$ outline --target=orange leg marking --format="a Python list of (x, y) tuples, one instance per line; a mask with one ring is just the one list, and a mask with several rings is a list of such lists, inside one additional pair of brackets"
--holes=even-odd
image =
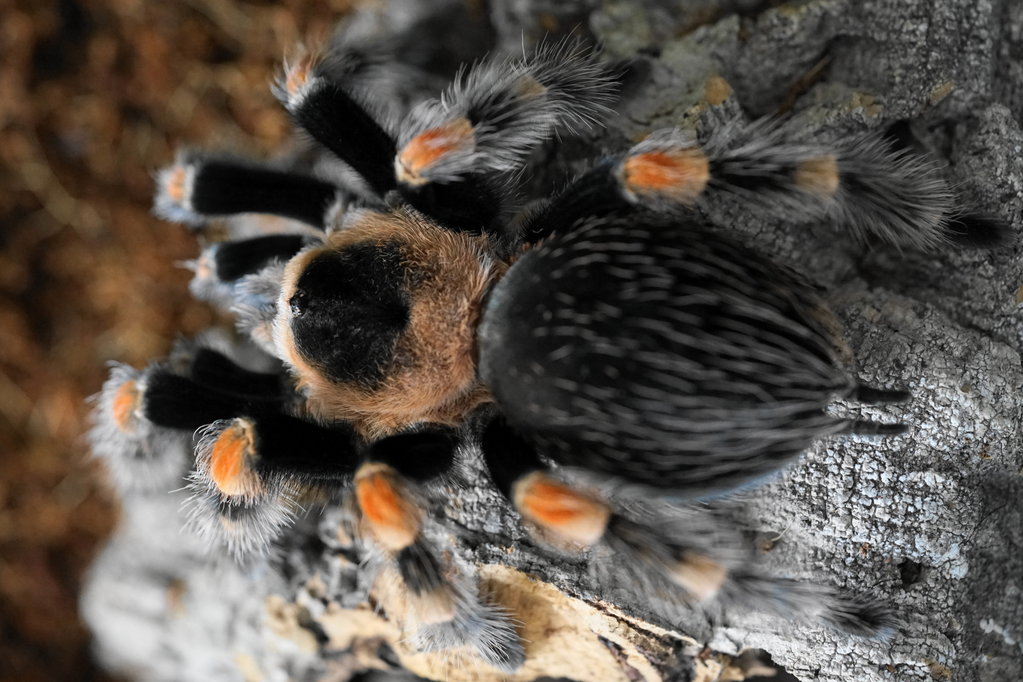
[(622, 180), (628, 189), (638, 194), (662, 194), (673, 200), (685, 204), (691, 204), (704, 190), (709, 180), (709, 160), (697, 147), (684, 149), (649, 152), (628, 157), (622, 165)]
[(121, 430), (127, 432), (131, 430), (131, 420), (134, 412), (138, 406), (139, 394), (135, 381), (126, 381), (117, 390), (112, 403), (112, 414), (115, 425)]
[(408, 142), (399, 153), (396, 164), (399, 181), (415, 185), (426, 183), (426, 179), (421, 175), (445, 155), (458, 151), (471, 150), (475, 143), (472, 125), (467, 119), (459, 118), (421, 133)]
[(397, 551), (411, 544), (418, 534), (420, 521), (418, 510), (403, 498), (400, 484), (396, 479), (396, 475), (387, 465), (372, 464), (363, 466), (356, 476), (356, 497), (363, 514), (378, 541), (388, 550)]
[(223, 494), (230, 496), (245, 495), (254, 496), (260, 492), (259, 476), (249, 469), (247, 460), (254, 457), (254, 437), (248, 423), (237, 421), (221, 433), (213, 445), (210, 458), (210, 476)]
[(594, 544), (604, 533), (610, 514), (609, 508), (601, 502), (575, 490), (541, 473), (533, 473), (520, 480), (515, 487), (515, 504), (524, 517), (556, 534), (560, 538), (579, 545), (588, 546)]

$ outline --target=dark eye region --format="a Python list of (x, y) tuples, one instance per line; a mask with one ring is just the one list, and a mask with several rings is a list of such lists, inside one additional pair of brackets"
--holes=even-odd
[(297, 318), (303, 314), (308, 304), (308, 295), (305, 291), (299, 290), (292, 296), (289, 302), (290, 307), (293, 318)]
[(398, 244), (359, 243), (340, 250), (324, 252), (311, 260), (297, 280), (295, 292), (289, 301), (292, 313), (291, 325), (296, 348), (302, 356), (332, 381), (342, 383), (357, 383), (371, 389), (386, 377), (397, 341), (409, 321), (409, 296), (405, 286), (407, 269)]

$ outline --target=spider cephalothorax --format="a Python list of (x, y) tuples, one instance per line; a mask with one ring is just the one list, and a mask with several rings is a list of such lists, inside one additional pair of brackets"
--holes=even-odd
[(632, 148), (595, 162), (560, 192), (519, 211), (515, 187), (539, 144), (609, 115), (619, 73), (576, 43), (543, 46), (526, 59), (485, 61), (466, 71), (441, 99), (420, 104), (392, 131), (368, 112), (336, 71), (330, 76), (308, 55), (288, 68), (276, 92), (298, 125), (323, 147), (314, 153), (349, 168), (340, 176), (188, 153), (162, 174), (156, 210), (168, 218), (200, 225), (216, 216), (264, 212), (306, 223), (305, 229), (215, 243), (198, 259), (193, 292), (238, 314), (238, 328), (281, 365), (262, 374), (244, 369), (222, 352), (191, 346), (143, 372), (118, 367), (104, 389), (93, 440), (130, 486), (138, 475), (176, 478), (174, 465), (153, 466), (155, 441), (186, 451), (190, 432), (201, 429), (190, 477), (195, 525), (241, 554), (265, 549), (287, 524), (300, 499), (354, 499), (363, 533), (402, 577), (418, 618), (413, 640), (422, 649), (469, 645), (496, 666), (513, 669), (523, 652), (502, 611), (479, 597), (472, 577), (448, 566), (423, 530), (429, 482), (450, 472), (463, 444), (478, 444), (490, 476), (542, 542), (575, 551), (598, 546), (621, 557), (643, 581), (669, 586), (691, 602), (717, 598), (780, 612), (808, 612), (857, 633), (876, 633), (891, 624), (890, 613), (878, 605), (763, 575), (713, 521), (661, 524), (617, 504), (625, 494), (697, 499), (734, 489), (782, 468), (818, 439), (840, 433), (895, 434), (905, 427), (837, 415), (830, 409), (835, 398), (862, 403), (903, 401), (906, 392), (864, 387), (853, 373), (839, 326), (814, 287), (797, 274), (702, 222), (700, 209), (714, 195), (769, 211), (833, 220), (858, 235), (921, 248), (997, 236), (995, 222), (954, 213), (952, 194), (934, 167), (870, 137), (830, 147), (790, 141), (776, 122), (728, 123), (701, 145), (678, 130), (655, 131)]
[(276, 345), (283, 359), (292, 367), (314, 413), (322, 419), (347, 419), (369, 435), (379, 436), (418, 422), (455, 424), (486, 399), (476, 377), (475, 334), (484, 295), (507, 266), (492, 255), (485, 237), (442, 229), (411, 208), (386, 213), (360, 211), (321, 244), (296, 255), (286, 266), (274, 324)]

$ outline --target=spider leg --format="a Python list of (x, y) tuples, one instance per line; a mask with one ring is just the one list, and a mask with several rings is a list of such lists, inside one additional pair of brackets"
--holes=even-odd
[(355, 494), (369, 533), (383, 549), (393, 553), (399, 552), (415, 542), (419, 535), (423, 519), (423, 509), (415, 500), (420, 497), (416, 484), (425, 482), (446, 471), (451, 467), (457, 442), (454, 434), (449, 428), (401, 434), (372, 443), (355, 477)]
[(141, 398), (141, 411), (146, 418), (162, 427), (191, 431), (221, 419), (237, 417), (250, 413), (262, 413), (283, 409), (286, 399), (284, 395), (241, 395), (235, 391), (202, 383), (191, 377), (179, 375), (156, 366), (151, 368), (145, 375), (144, 392)]
[(317, 242), (315, 238), (298, 234), (274, 234), (264, 236), (213, 243), (205, 247), (199, 257), (186, 264), (195, 272), (188, 288), (197, 299), (210, 302), (225, 311), (234, 313), (238, 331), (271, 356), (277, 357), (279, 352), (274, 337), (274, 323), (286, 263), (301, 250)]
[(212, 348), (200, 347), (194, 350), (189, 359), (188, 374), (200, 384), (240, 397), (259, 397), (274, 399), (290, 396), (292, 389), (281, 372), (259, 372), (246, 369), (240, 366), (226, 355)]
[(334, 80), (325, 66), (324, 60), (314, 54), (306, 54), (284, 67), (284, 72), (274, 89), (276, 95), (296, 123), (322, 145), (355, 170), (380, 198), (396, 187), (392, 167), (396, 146), (394, 138), (342, 83)]
[(192, 494), (187, 503), (191, 527), (198, 533), (227, 548), (239, 560), (267, 551), (271, 544), (293, 521), (305, 500), (316, 500), (348, 485), (357, 463), (357, 441), (353, 431), (343, 423), (324, 426), (278, 412), (253, 410), (244, 416), (217, 420), (203, 428), (196, 450), (195, 469), (190, 478), (189, 488)]
[(211, 250), (211, 259), (216, 278), (223, 281), (235, 281), (246, 275), (256, 272), (273, 260), (287, 261), (312, 241), (302, 235), (286, 234), (274, 234), (249, 239), (220, 242), (216, 243)]
[(147, 369), (139, 408), (146, 419), (165, 428), (193, 431), (211, 425), (205, 432), (209, 459), (206, 473), (223, 495), (232, 496), (235, 491), (259, 486), (261, 480), (291, 477), (308, 484), (327, 483), (350, 479), (356, 467), (359, 441), (353, 428), (344, 422), (320, 424), (288, 414), (294, 395), (279, 373), (252, 372), (239, 366), (226, 356), (210, 349), (198, 349), (191, 360), (188, 375), (176, 374), (158, 366)]
[(246, 298), (247, 294), (239, 290), (242, 279), (249, 275), (253, 275), (276, 263), (286, 263), (293, 256), (317, 240), (301, 234), (285, 233), (211, 243), (204, 248), (198, 258), (185, 264), (195, 273), (189, 285), (190, 291), (197, 299), (207, 301), (228, 310), (237, 303)]
[[(435, 552), (421, 538), (397, 555), (396, 562), (410, 594), (417, 595), (412, 601), (418, 611), (437, 616), (443, 614), (445, 619), (419, 620), (411, 637), (412, 646), (421, 651), (438, 651), (456, 648), (468, 648), (488, 664), (504, 672), (515, 672), (525, 660), (523, 645), (510, 616), (503, 607), (490, 601), (480, 592), (474, 575), (451, 565), (441, 565)], [(422, 595), (444, 595), (440, 601), (432, 603), (423, 600)]]
[(703, 550), (668, 542), (652, 528), (643, 526), (617, 513), (608, 502), (596, 495), (562, 480), (543, 463), (533, 445), (498, 416), (484, 430), (481, 444), (486, 464), (497, 487), (512, 502), (523, 518), (539, 531), (540, 538), (559, 547), (584, 549), (603, 543), (620, 555), (683, 589), (695, 601), (705, 601), (715, 596), (725, 579), (727, 567)]
[(165, 428), (148, 420), (141, 410), (145, 373), (127, 365), (114, 364), (99, 394), (94, 398), (96, 405), (92, 415), (92, 427), (88, 433), (94, 456), (104, 460), (114, 485), (119, 492), (165, 492), (179, 486), (191, 463), (190, 434), (178, 430)]
[[(721, 127), (701, 149), (687, 136), (672, 130), (657, 131), (630, 151), (619, 172), (629, 200), (692, 206), (714, 193), (726, 194), (759, 210), (767, 210), (787, 219), (830, 220), (847, 229), (862, 243), (873, 237), (896, 246), (928, 250), (954, 242), (966, 245), (993, 246), (1001, 242), (1007, 230), (996, 219), (962, 213), (956, 208), (957, 198), (937, 163), (923, 156), (893, 148), (889, 141), (877, 134), (861, 136), (827, 145), (792, 141), (777, 120), (764, 119), (745, 124), (735, 122)], [(698, 183), (686, 190), (670, 181), (671, 175), (691, 167), (695, 158), (701, 168)], [(643, 172), (663, 163), (664, 168), (651, 174)]]
[(522, 644), (502, 609), (480, 598), (473, 577), (441, 561), (436, 550), (422, 532), (424, 523), (423, 495), (419, 487), (445, 473), (452, 467), (459, 434), (456, 430), (444, 427), (427, 427), (416, 431), (392, 436), (373, 442), (364, 454), (364, 460), (355, 475), (355, 493), (366, 533), (380, 550), (390, 556), (404, 585), (415, 631), (412, 640), (418, 650), (429, 651), (468, 645), (491, 665), (506, 671), (517, 669), (523, 660)]
[(604, 118), (615, 92), (615, 73), (598, 62), (597, 54), (575, 40), (541, 44), (533, 54), (518, 60), (492, 59), (483, 61), (462, 72), (440, 99), (425, 102), (412, 109), (402, 124), (394, 170), (400, 193), (411, 204), (452, 229), (494, 231), (502, 206), (501, 182), (508, 182), (509, 175), (522, 169), (531, 153), (558, 132), (595, 124)]
[(634, 587), (651, 594), (681, 589), (684, 603), (698, 604), (716, 600), (726, 607), (756, 608), (776, 615), (812, 619), (864, 636), (884, 635), (895, 623), (890, 611), (881, 604), (848, 596), (831, 588), (765, 576), (753, 563), (750, 552), (739, 549), (735, 535), (726, 533), (712, 517), (689, 506), (645, 514), (617, 507), (606, 499), (569, 482), (549, 469), (541, 460), (534, 446), (500, 417), (496, 418), (485, 427), (481, 442), (484, 458), (496, 486), (506, 495), (541, 541), (565, 549), (590, 550), (608, 560), (593, 563), (611, 566), (629, 578)]
[(505, 173), (519, 170), (532, 152), (558, 132), (597, 124), (607, 115), (616, 91), (616, 73), (599, 63), (598, 54), (576, 40), (542, 44), (530, 55), (519, 60), (493, 59), (480, 62), (461, 74), (439, 100), (428, 101), (412, 109), (401, 126), (400, 146), (394, 166), (398, 180), (403, 186), (412, 187), (430, 182), (453, 182), (472, 172)]
[(697, 209), (713, 195), (727, 195), (758, 210), (769, 211), (787, 219), (832, 220), (850, 230), (861, 242), (873, 236), (895, 245), (929, 250), (950, 242), (987, 246), (998, 245), (1007, 231), (997, 219), (956, 212), (954, 194), (935, 163), (914, 154), (891, 149), (882, 137), (868, 136), (830, 146), (789, 141), (774, 121), (759, 121), (744, 127), (738, 124), (726, 126), (701, 147), (690, 135), (674, 129), (657, 130), (617, 160), (603, 162), (574, 182), (526, 224), (523, 238), (533, 244), (554, 232), (569, 229), (576, 220), (634, 206), (667, 213)]
[(196, 428), (229, 414), (240, 405), (278, 406), (288, 399), (289, 389), (279, 373), (260, 373), (243, 369), (221, 353), (191, 342), (179, 342), (168, 360), (152, 364), (142, 371), (123, 365), (114, 365), (96, 401), (90, 438), (95, 454), (106, 460), (115, 483), (120, 490), (167, 491), (178, 487), (192, 460), (191, 435)]
[(621, 186), (613, 171), (614, 163), (609, 160), (600, 163), (573, 181), (555, 197), (525, 219), (520, 229), (520, 238), (525, 244), (534, 245), (556, 233), (566, 233), (588, 218), (614, 213), (628, 208), (629, 204), (623, 195)]
[(277, 357), (278, 351), (274, 336), (274, 323), (286, 263), (297, 253), (317, 240), (308, 236), (291, 234), (276, 234), (246, 239), (217, 242), (206, 246), (197, 258), (184, 264), (194, 272), (189, 288), (194, 298), (211, 303), (226, 312), (235, 313), (236, 328), (270, 356)]
[(157, 191), (154, 206), (155, 213), (165, 219), (199, 227), (211, 219), (243, 213), (265, 213), (293, 219), (320, 229), (325, 228), (337, 202), (346, 202), (346, 195), (342, 189), (329, 182), (248, 160), (228, 159), (190, 153), (180, 155), (175, 164), (159, 172), (157, 179)]

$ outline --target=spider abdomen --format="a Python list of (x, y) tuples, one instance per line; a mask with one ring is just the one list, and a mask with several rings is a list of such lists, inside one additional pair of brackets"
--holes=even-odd
[(838, 362), (827, 310), (805, 282), (755, 253), (698, 225), (659, 218), (610, 216), (586, 221), (525, 254), (496, 286), (484, 313), (478, 339), (481, 376), (507, 419), (557, 461), (636, 483), (699, 494), (728, 489), (778, 468), (820, 437), (841, 430), (844, 422), (824, 412), (836, 394), (848, 393), (856, 383)]

